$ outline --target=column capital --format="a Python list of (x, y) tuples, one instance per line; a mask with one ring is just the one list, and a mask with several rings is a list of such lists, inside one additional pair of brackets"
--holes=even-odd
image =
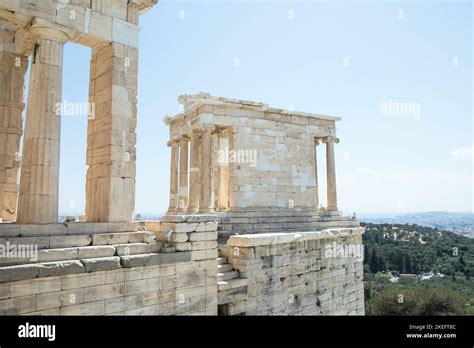
[(179, 145), (180, 141), (180, 139), (175, 138), (177, 139), (172, 139), (167, 142), (167, 147), (169, 147)]
[(334, 136), (329, 136), (322, 138), (322, 142), (324, 143), (328, 143), (332, 142), (334, 143), (338, 143), (340, 142), (339, 138), (338, 138)]
[(208, 131), (212, 132), (216, 130), (216, 126), (213, 124), (203, 124), (202, 126), (202, 130), (204, 131)]
[(60, 28), (56, 25), (45, 20), (35, 18), (30, 26), (29, 30), (32, 36), (35, 40), (42, 39), (49, 39), (61, 43), (65, 43), (70, 39), (70, 35), (64, 29)]
[(180, 147), (181, 146), (186, 146), (190, 141), (190, 137), (186, 135), (183, 135), (179, 140)]

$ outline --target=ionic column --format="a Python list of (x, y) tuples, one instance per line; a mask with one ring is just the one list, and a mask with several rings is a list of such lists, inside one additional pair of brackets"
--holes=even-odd
[(339, 139), (335, 137), (331, 136), (324, 138), (323, 142), (326, 143), (326, 156), (327, 178), (327, 211), (338, 211), (337, 202), (336, 179), (335, 168), (334, 143), (338, 143)]
[(224, 129), (219, 131), (218, 146), (219, 152), (217, 158), (217, 162), (219, 174), (218, 191), (218, 210), (221, 211), (227, 210), (229, 205), (229, 166), (227, 154), (229, 153), (229, 131), (226, 129)]
[(320, 143), (319, 140), (315, 139), (314, 140), (313, 153), (314, 163), (315, 185), (313, 201), (314, 199), (314, 206), (317, 210), (319, 207), (319, 188), (318, 177), (317, 152), (317, 148)]
[(179, 195), (178, 212), (186, 212), (188, 205), (188, 196), (189, 192), (188, 187), (188, 148), (189, 140), (186, 136), (180, 139), (180, 149), (179, 172)]
[(23, 125), (22, 114), (24, 107), (24, 87), (25, 75), (28, 65), (28, 57), (15, 54), (12, 46), (15, 40), (15, 32), (6, 29), (2, 29), (2, 24), (0, 24), (0, 74), (2, 82), (0, 86), (0, 199), (0, 219), (3, 221), (15, 221), (17, 216), (18, 184), (18, 173), (20, 166), (20, 139), (23, 132)]
[(127, 22), (137, 25), (139, 24), (139, 13), (140, 15), (139, 3), (135, 0), (129, 0), (127, 7)]
[(196, 213), (199, 211), (200, 199), (200, 168), (201, 164), (200, 162), (201, 134), (201, 130), (193, 130), (191, 134), (190, 147), (190, 163), (189, 176), (190, 174), (189, 183), (189, 205), (187, 211), (189, 213)]
[(56, 29), (44, 27), (36, 27), (32, 26), (31, 32), (36, 42), (32, 60), (24, 137), (17, 222), (22, 224), (41, 223), (57, 223), (58, 215), (58, 201), (60, 146), (60, 107), (62, 88), (62, 72), (63, 46), (68, 38), (66, 34)]
[(213, 212), (213, 207), (211, 199), (211, 178), (212, 173), (211, 164), (211, 151), (212, 145), (211, 141), (212, 137), (212, 132), (216, 126), (210, 125), (203, 125), (202, 142), (202, 154), (201, 177), (201, 202), (199, 211), (202, 213), (206, 213)]
[(167, 214), (175, 214), (177, 209), (178, 197), (178, 166), (179, 144), (179, 140), (172, 140), (167, 144), (171, 149), (170, 184), (169, 206)]

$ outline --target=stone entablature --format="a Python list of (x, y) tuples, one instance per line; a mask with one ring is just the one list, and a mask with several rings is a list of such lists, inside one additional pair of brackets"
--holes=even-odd
[(8, 24), (7, 28), (15, 32), (16, 41), (8, 45), (11, 53), (24, 54), (30, 50), (34, 44), (28, 31), (28, 27), (32, 21), (40, 21), (49, 22), (49, 25), (68, 34), (70, 40), (82, 45), (92, 47), (98, 44), (105, 44), (114, 42), (137, 48), (139, 31), (138, 23), (140, 15), (153, 7), (159, 1), (155, 0), (61, 0), (54, 1), (50, 0), (32, 0), (28, 1), (10, 0), (0, 0), (0, 21)]

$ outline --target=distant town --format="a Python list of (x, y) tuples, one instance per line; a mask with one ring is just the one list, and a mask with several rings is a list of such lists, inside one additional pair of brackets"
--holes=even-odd
[(386, 223), (391, 224), (414, 224), (429, 227), (436, 228), (440, 230), (450, 231), (467, 237), (474, 238), (474, 213), (456, 213), (437, 211), (432, 212), (408, 213), (391, 217), (375, 217), (365, 216), (359, 217), (360, 222), (380, 224)]

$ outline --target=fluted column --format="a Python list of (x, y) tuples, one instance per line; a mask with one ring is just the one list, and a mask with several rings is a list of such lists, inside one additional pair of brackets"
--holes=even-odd
[(331, 136), (324, 138), (323, 142), (326, 143), (326, 158), (327, 180), (327, 211), (338, 211), (337, 202), (336, 177), (335, 168), (334, 143), (338, 143), (339, 139), (335, 137)]
[(188, 187), (188, 148), (189, 140), (186, 136), (180, 139), (179, 178), (179, 193), (178, 212), (186, 212), (188, 205), (188, 196), (189, 192)]
[(31, 32), (36, 42), (32, 60), (23, 147), (18, 214), (17, 222), (25, 224), (34, 223), (57, 223), (58, 217), (59, 162), (60, 158), (60, 107), (62, 88), (62, 74), (63, 46), (68, 38), (66, 34), (56, 29), (43, 27), (32, 27)]
[(175, 214), (177, 209), (178, 189), (178, 166), (179, 144), (179, 140), (171, 140), (168, 144), (169, 147), (171, 147), (171, 155), (170, 178), (170, 187), (169, 202), (169, 206), (167, 214)]
[(211, 197), (211, 189), (212, 191), (211, 182), (212, 169), (211, 166), (211, 150), (212, 146), (211, 142), (212, 138), (212, 132), (216, 126), (210, 125), (204, 125), (202, 135), (202, 153), (201, 176), (201, 202), (199, 212), (206, 213), (213, 212)]
[(15, 221), (17, 216), (18, 184), (17, 180), (21, 157), (19, 153), (20, 149), (20, 141), (23, 131), (23, 125), (22, 114), (24, 107), (24, 87), (25, 75), (28, 65), (28, 57), (16, 54), (11, 47), (15, 40), (15, 32), (7, 29), (3, 29), (0, 23), (0, 74), (2, 83), (0, 83), (0, 193), (0, 217), (3, 222), (8, 221)]
[(189, 176), (190, 174), (189, 183), (189, 204), (187, 212), (190, 213), (196, 213), (199, 211), (200, 199), (200, 167), (201, 165), (200, 160), (201, 138), (201, 130), (193, 130), (191, 134), (190, 149), (190, 163)]

